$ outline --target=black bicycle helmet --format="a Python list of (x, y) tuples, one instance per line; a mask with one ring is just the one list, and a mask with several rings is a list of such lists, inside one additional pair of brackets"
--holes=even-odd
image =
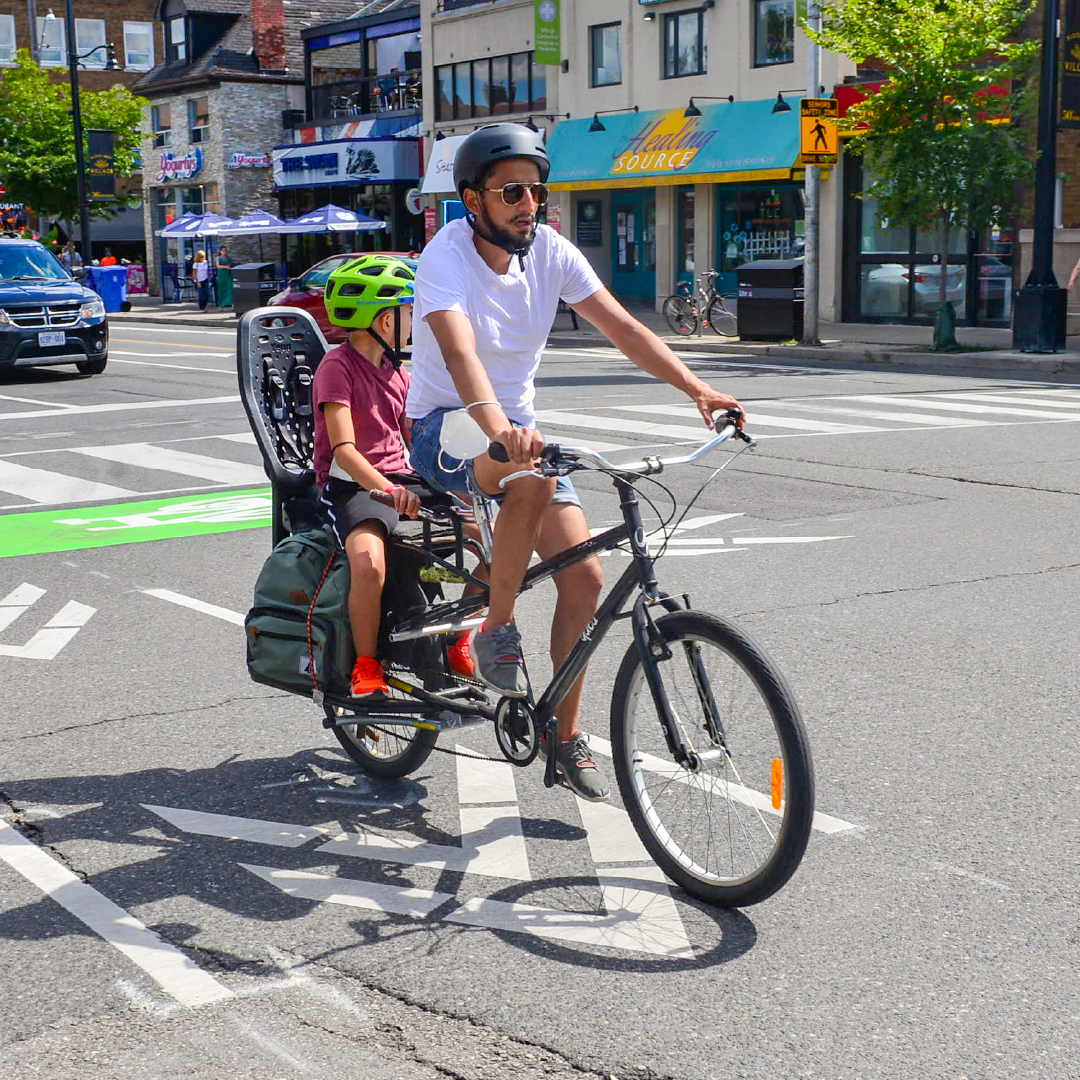
[[(503, 160), (525, 158), (538, 164), (540, 182), (546, 182), (550, 169), (550, 160), (540, 134), (523, 125), (512, 123), (496, 123), (479, 128), (468, 136), (458, 147), (454, 163), (454, 181), (459, 198), (463, 198), (465, 190), (469, 188), (480, 189), (484, 179), (491, 167)], [(525, 244), (516, 244), (485, 232), (480, 226), (474, 213), (467, 210), (466, 218), (471, 228), (483, 239), (518, 257), (521, 267), (535, 237), (535, 225)]]
[(467, 187), (479, 188), (488, 170), (499, 161), (522, 157), (535, 161), (540, 171), (540, 182), (546, 182), (550, 169), (550, 160), (540, 134), (523, 125), (514, 123), (496, 123), (479, 128), (470, 134), (458, 147), (454, 162), (454, 182), (459, 198)]

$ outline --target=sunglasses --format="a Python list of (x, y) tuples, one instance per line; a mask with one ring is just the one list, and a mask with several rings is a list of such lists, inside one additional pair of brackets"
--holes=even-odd
[(521, 202), (527, 189), (536, 205), (541, 207), (547, 204), (548, 196), (548, 189), (546, 184), (539, 182), (529, 184), (515, 183), (509, 183), (499, 188), (483, 188), (479, 190), (490, 192), (500, 192), (504, 204), (512, 206)]

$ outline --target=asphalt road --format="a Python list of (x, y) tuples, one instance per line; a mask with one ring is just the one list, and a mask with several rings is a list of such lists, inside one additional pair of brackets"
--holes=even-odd
[[(110, 1080), (206, 1077), (538, 1078), (1063, 1077), (1077, 1073), (1078, 748), (1078, 383), (810, 368), (707, 357), (693, 367), (744, 402), (759, 443), (704, 490), (659, 577), (667, 588), (746, 625), (786, 671), (806, 714), (817, 772), (817, 808), (844, 827), (815, 832), (802, 868), (773, 900), (741, 911), (716, 911), (657, 885), (615, 936), (600, 854), (624, 835), (624, 814), (592, 815), (561, 788), (545, 790), (538, 768), (484, 774), (438, 753), (412, 778), (384, 784), (360, 776), (337, 748), (311, 704), (252, 683), (244, 670), (241, 619), (269, 545), (263, 485), (237, 392), (229, 332), (117, 326), (107, 373), (87, 380), (61, 370), (21, 371), (0, 381), (0, 958), (0, 1071), (6, 1076)], [(549, 352), (538, 380), (542, 425), (556, 439), (640, 448), (687, 443), (697, 422), (678, 397), (608, 351)], [(475, 785), (495, 783), (514, 840), (507, 863), (454, 863)], [(627, 640), (621, 627), (589, 671), (584, 728), (606, 737), (609, 690)], [(450, 913), (482, 899), (540, 907), (547, 934), (453, 920)], [(529, 654), (542, 657), (553, 593), (537, 589), (520, 608)], [(578, 483), (592, 523), (614, 521), (618, 508), (604, 479)], [(406, 843), (365, 855), (333, 838), (367, 830)], [(682, 502), (712, 470), (696, 465), (664, 478)], [(491, 732), (473, 727), (448, 742), (495, 754)]]

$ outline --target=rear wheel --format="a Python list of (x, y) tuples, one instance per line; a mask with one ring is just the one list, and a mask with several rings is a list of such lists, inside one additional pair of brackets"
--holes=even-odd
[(798, 866), (808, 842), (813, 814), (814, 782), (809, 747), (798, 709), (786, 682), (758, 646), (735, 625), (709, 614), (689, 611), (663, 615), (656, 624), (672, 655), (656, 664), (684, 743), (707, 760), (693, 770), (677, 763), (670, 753), (636, 645), (628, 650), (617, 676), (612, 698), (611, 733), (615, 769), (624, 804), (642, 842), (664, 873), (699, 900), (725, 908), (762, 902), (784, 885)]
[(672, 295), (665, 300), (662, 311), (673, 333), (683, 336), (687, 336), (693, 333), (697, 327), (697, 316), (694, 311), (693, 305), (689, 299), (681, 295)]
[[(366, 774), (387, 778), (403, 777), (419, 769), (431, 754), (438, 737), (438, 732), (418, 728), (399, 726), (372, 721), (333, 727), (333, 731), (343, 749)], [(325, 705), (327, 715), (335, 721), (345, 715), (345, 710), (335, 706)]]
[(107, 357), (102, 357), (97, 359), (77, 362), (76, 366), (79, 373), (87, 376), (100, 374), (105, 371), (107, 363)]
[(718, 295), (711, 303), (709, 309), (709, 322), (713, 330), (721, 336), (729, 338), (738, 338), (737, 307), (737, 297), (733, 295)]

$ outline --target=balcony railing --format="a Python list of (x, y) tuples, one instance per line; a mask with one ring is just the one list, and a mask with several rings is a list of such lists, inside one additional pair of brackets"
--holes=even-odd
[(420, 111), (422, 106), (421, 74), (418, 70), (400, 73), (379, 75), (366, 78), (313, 85), (311, 89), (311, 120), (343, 119), (396, 111)]

